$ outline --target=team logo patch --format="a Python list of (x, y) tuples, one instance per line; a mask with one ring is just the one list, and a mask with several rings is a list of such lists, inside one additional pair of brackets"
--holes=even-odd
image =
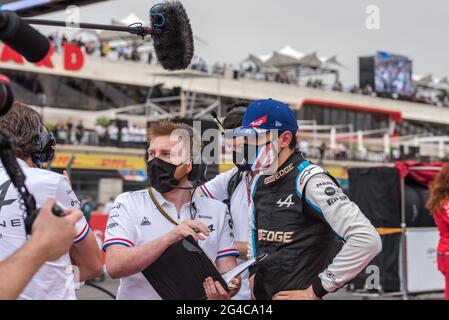
[(328, 277), (330, 279), (334, 279), (335, 277), (335, 276), (331, 271), (327, 270), (325, 271), (326, 277)]
[(300, 178), (300, 184), (304, 184), (302, 183), (306, 180), (304, 179), (309, 176), (315, 168), (313, 166), (312, 168), (306, 169), (304, 171)]
[(276, 204), (278, 204), (279, 209), (280, 208), (284, 206), (286, 206), (288, 208), (293, 205), (294, 205), (295, 202), (293, 200), (293, 194), (290, 194), (285, 200), (279, 199)]
[(294, 168), (293, 163), (291, 163), (291, 164), (284, 168), (285, 169), (280, 170), (276, 173), (264, 179), (264, 183), (267, 184), (269, 184), (284, 176), (288, 173)]
[(151, 225), (151, 223), (148, 219), (147, 217), (143, 217), (141, 224), (141, 226), (150, 225)]
[(271, 176), (270, 176), (264, 179), (264, 183), (267, 184), (269, 184), (275, 181), (276, 179), (274, 175), (273, 175)]
[(263, 124), (267, 122), (267, 115), (264, 116), (260, 118), (255, 120), (249, 124), (249, 126), (254, 127), (258, 127)]
[(5, 200), (8, 189), (11, 184), (11, 182), (12, 181), (8, 180), (0, 186), (0, 211), (3, 206), (5, 206), (10, 205), (16, 201), (18, 199), (11, 199)]
[(325, 190), (325, 194), (329, 196), (331, 196), (335, 195), (336, 191), (335, 188), (331, 187), (327, 187)]
[(107, 227), (107, 229), (111, 229), (119, 225), (117, 224), (119, 223), (112, 222), (114, 223), (110, 223)]

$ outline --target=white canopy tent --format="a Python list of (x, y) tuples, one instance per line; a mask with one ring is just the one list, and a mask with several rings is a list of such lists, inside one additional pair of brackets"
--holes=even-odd
[(280, 49), (270, 54), (257, 55), (251, 54), (249, 56), (246, 60), (252, 61), (261, 67), (267, 66), (271, 65), (276, 67), (293, 66), (304, 66), (317, 68), (332, 65), (342, 67), (344, 65), (340, 63), (335, 55), (330, 57), (321, 57), (315, 52), (307, 54), (296, 50), (289, 45), (287, 45)]

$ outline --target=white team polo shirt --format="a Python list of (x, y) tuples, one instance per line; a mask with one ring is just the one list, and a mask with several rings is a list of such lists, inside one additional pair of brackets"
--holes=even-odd
[[(104, 251), (108, 246), (117, 244), (129, 247), (140, 246), (152, 241), (166, 234), (176, 227), (161, 214), (151, 199), (147, 189), (133, 192), (124, 193), (118, 196), (109, 215), (103, 246)], [(199, 221), (212, 230), (209, 236), (203, 241), (198, 241), (201, 247), (212, 261), (228, 256), (238, 256), (238, 251), (235, 246), (234, 240), (230, 226), (230, 221), (226, 205), (218, 201), (193, 195), (193, 199), (197, 212), (195, 220)], [(156, 300), (162, 299), (140, 271), (139, 273), (120, 279), (120, 284), (117, 295), (117, 299), (135, 300), (139, 299)], [(153, 188), (153, 193), (160, 206), (178, 223), (191, 218), (189, 209), (190, 203), (184, 204), (178, 214), (175, 205), (169, 202), (158, 192)]]
[[(247, 173), (245, 172), (240, 182), (237, 186), (230, 200), (230, 207), (233, 224), (232, 222), (235, 241), (244, 242), (248, 242), (248, 236), (249, 222), (248, 218), (249, 202), (247, 187), (246, 176)], [(218, 175), (214, 178), (201, 186), (200, 189), (204, 196), (221, 201), (228, 199), (228, 185), (232, 177), (238, 170), (236, 167)], [(249, 284), (249, 274), (246, 270), (241, 276), (242, 282), (241, 288), (238, 293), (231, 299), (236, 300), (251, 300), (251, 294)], [(239, 264), (245, 261), (241, 259), (238, 259)]]
[[(0, 164), (0, 261), (4, 260), (20, 248), (27, 240), (23, 218), (25, 213), (21, 208), (17, 191), (11, 181), (2, 164)], [(57, 260), (45, 263), (38, 271), (20, 295), (18, 299), (47, 300), (57, 300), (76, 299), (74, 282), (70, 257), (68, 253)], [(58, 204), (64, 209), (74, 207), (79, 209), (79, 202), (66, 177), (60, 174), (47, 170), (29, 167), (23, 160), (17, 159), (26, 177), (25, 185), (35, 198), (38, 208), (42, 206), (50, 197), (55, 198)], [(78, 243), (86, 237), (89, 231), (89, 227), (84, 217), (76, 224), (77, 235), (73, 243)]]

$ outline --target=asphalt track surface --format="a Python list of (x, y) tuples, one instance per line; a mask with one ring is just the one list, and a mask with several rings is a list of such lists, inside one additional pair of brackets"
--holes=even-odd
[[(112, 298), (97, 289), (93, 288), (89, 286), (84, 286), (79, 290), (77, 292), (77, 296), (79, 300), (111, 300)], [(367, 297), (363, 297), (358, 295), (351, 292), (348, 292), (344, 289), (342, 289), (337, 292), (326, 296), (324, 300), (358, 300), (367, 299)], [(115, 295), (119, 284), (119, 280), (114, 280), (106, 277), (104, 281), (97, 281), (93, 283), (109, 291)], [(442, 300), (444, 299), (444, 293), (423, 294), (411, 297), (411, 299), (418, 300), (427, 300), (431, 299)], [(375, 297), (373, 296), (368, 299), (400, 299), (400, 297)]]

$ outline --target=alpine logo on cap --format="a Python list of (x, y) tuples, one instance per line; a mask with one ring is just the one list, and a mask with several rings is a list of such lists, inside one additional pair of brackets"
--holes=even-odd
[(258, 127), (263, 124), (267, 122), (267, 115), (264, 116), (260, 118), (255, 120), (249, 124), (249, 126), (254, 127)]

